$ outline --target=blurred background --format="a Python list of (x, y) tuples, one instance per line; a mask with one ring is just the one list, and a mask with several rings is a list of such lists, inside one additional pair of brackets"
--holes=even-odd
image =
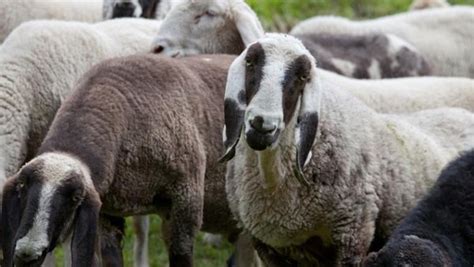
[[(330, 1), (320, 0), (246, 0), (256, 12), (265, 27), (267, 31), (287, 32), (297, 23), (302, 20), (317, 15), (337, 15), (357, 19), (373, 18), (407, 11), (412, 1), (413, 0), (334, 0)], [(201, 232), (196, 241), (194, 254), (195, 264), (196, 267), (222, 267), (226, 266), (226, 262), (232, 251), (230, 244), (224, 241), (219, 247), (214, 247), (203, 242), (203, 235)], [(150, 262), (150, 266), (157, 267), (165, 267), (168, 263), (167, 254), (161, 237), (160, 222), (158, 216), (150, 216), (149, 256)], [(129, 217), (127, 220), (127, 235), (124, 245), (124, 256), (125, 266), (133, 266), (133, 238), (132, 221)], [(452, 5), (474, 5), (474, 0), (447, 0)], [(56, 250), (56, 257), (57, 266), (64, 266), (63, 255), (62, 250)]]

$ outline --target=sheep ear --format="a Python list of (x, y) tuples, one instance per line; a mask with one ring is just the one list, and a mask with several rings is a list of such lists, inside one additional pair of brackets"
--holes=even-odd
[(321, 89), (319, 79), (316, 72), (316, 69), (313, 65), (310, 76), (310, 80), (305, 87), (302, 94), (300, 106), (300, 111), (297, 120), (295, 135), (297, 148), (296, 159), (296, 174), (299, 179), (306, 184), (308, 183), (303, 174), (304, 167), (311, 157), (311, 151), (317, 132), (319, 120), (321, 96)]
[(233, 7), (233, 13), (236, 26), (240, 34), (244, 44), (246, 48), (252, 43), (265, 36), (264, 30), (256, 14), (246, 3), (242, 1), (237, 4)]
[(4, 187), (2, 203), (1, 221), (0, 234), (0, 242), (2, 247), (3, 257), (3, 262), (2, 266), (7, 267), (13, 266), (14, 254), (14, 250), (16, 234), (20, 224), (22, 211), (21, 208), (21, 203), (20, 194), (18, 190), (18, 180), (14, 178), (7, 181)]
[(224, 162), (233, 158), (235, 154), (235, 149), (240, 137), (241, 132), (244, 120), (244, 116), (246, 107), (245, 96), (245, 73), (244, 54), (242, 54), (232, 63), (229, 69), (227, 79), (224, 104), (225, 125), (223, 135), (224, 144), (226, 151), (223, 157), (218, 162)]
[(98, 264), (94, 259), (95, 253), (98, 249), (97, 234), (99, 215), (101, 204), (100, 200), (96, 192), (89, 192), (86, 196), (81, 205), (77, 209), (71, 245), (71, 257), (72, 267), (89, 266), (95, 266)]

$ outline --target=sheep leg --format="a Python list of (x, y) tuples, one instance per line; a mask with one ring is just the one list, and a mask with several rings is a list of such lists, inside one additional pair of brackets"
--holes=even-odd
[[(178, 196), (173, 198), (170, 214), (168, 219), (163, 221), (163, 225), (162, 226), (164, 239), (167, 246), (169, 257), (170, 267), (193, 267), (193, 246), (196, 235), (201, 226), (203, 205), (203, 196), (198, 192), (203, 192), (200, 190), (191, 189), (193, 190), (183, 190), (189, 192), (183, 192)], [(178, 192), (179, 190), (174, 191)]]
[(271, 267), (290, 267), (297, 266), (296, 262), (280, 254), (275, 250), (262, 242), (254, 238), (253, 239), (253, 245), (258, 254), (259, 257), (264, 264), (264, 266)]
[(102, 261), (103, 266), (113, 267), (114, 266), (120, 267), (124, 266), (123, 261), (122, 248), (123, 240), (125, 232), (125, 221), (123, 218), (104, 215), (101, 215), (100, 222), (100, 245), (101, 249)]
[(133, 216), (133, 225), (135, 234), (134, 247), (134, 267), (149, 267), (148, 256), (148, 243), (149, 221), (149, 216)]

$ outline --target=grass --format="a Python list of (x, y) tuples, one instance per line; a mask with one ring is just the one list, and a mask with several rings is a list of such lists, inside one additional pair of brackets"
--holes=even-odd
[[(267, 29), (273, 31), (288, 31), (300, 20), (317, 15), (328, 15), (330, 14), (344, 16), (352, 18), (368, 18), (381, 16), (406, 11), (412, 0), (335, 0), (331, 1), (323, 0), (246, 0), (257, 13), (260, 18)], [(222, 248), (217, 249), (205, 244), (202, 240), (202, 234), (199, 234), (195, 244), (195, 249), (194, 258), (196, 267), (210, 267), (225, 266), (225, 263), (232, 250), (230, 244), (224, 244)], [(161, 237), (160, 228), (160, 219), (156, 216), (152, 216), (151, 221), (150, 246), (149, 248), (150, 262), (152, 267), (167, 266), (168, 261), (166, 251)], [(133, 248), (133, 236), (131, 228), (131, 220), (127, 218), (127, 235), (124, 245), (124, 254), (125, 266), (132, 266), (133, 258), (132, 254)], [(474, 0), (448, 0), (452, 4), (474, 5)], [(57, 261), (59, 267), (63, 266), (63, 257), (62, 250), (58, 249), (55, 254)]]

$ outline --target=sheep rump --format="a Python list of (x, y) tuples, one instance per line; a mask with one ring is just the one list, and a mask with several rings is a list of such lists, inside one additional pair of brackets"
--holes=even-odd
[(45, 19), (70, 20), (88, 22), (96, 22), (102, 20), (102, 0), (83, 1), (71, 0), (54, 1), (30, 0), (6, 0), (0, 2), (0, 43), (2, 43), (9, 33), (22, 23), (30, 20)]

